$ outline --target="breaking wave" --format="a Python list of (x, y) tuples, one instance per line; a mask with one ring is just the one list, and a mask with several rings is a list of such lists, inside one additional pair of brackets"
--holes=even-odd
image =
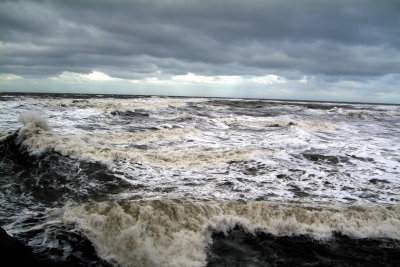
[[(220, 165), (235, 160), (249, 160), (259, 155), (272, 153), (266, 150), (248, 149), (225, 150), (223, 149), (213, 149), (201, 147), (191, 147), (189, 151), (185, 146), (179, 146), (180, 143), (188, 142), (195, 137), (201, 135), (201, 132), (192, 128), (180, 128), (131, 133), (127, 132), (110, 134), (68, 135), (59, 135), (50, 131), (50, 128), (47, 123), (42, 117), (33, 114), (23, 117), (25, 124), (18, 132), (18, 138), (20, 142), (27, 150), (30, 154), (39, 155), (50, 150), (60, 153), (61, 155), (84, 160), (96, 161), (106, 163), (116, 160), (129, 160), (147, 163), (154, 166), (175, 167), (200, 167)], [(173, 143), (176, 147), (176, 151), (171, 151), (168, 146)], [(168, 148), (164, 151), (163, 146)]]
[(46, 131), (50, 131), (51, 129), (44, 117), (40, 112), (34, 111), (28, 111), (20, 114), (19, 121), (22, 122), (25, 127), (30, 128), (37, 128)]
[(246, 203), (232, 202), (177, 200), (163, 200), (158, 200), (138, 202), (100, 203), (93, 203), (80, 206), (68, 207), (63, 217), (64, 223), (72, 224), (86, 236), (93, 244), (100, 256), (109, 261), (124, 266), (204, 266), (207, 261), (207, 249), (212, 243), (212, 233), (217, 232), (227, 233), (239, 225), (248, 232), (255, 234), (261, 231), (277, 236), (307, 235), (317, 240), (328, 240), (337, 232), (352, 238), (383, 238), (400, 239), (400, 206), (383, 207), (379, 206), (363, 207), (359, 206), (349, 207), (311, 207), (296, 205), (273, 204), (265, 202), (250, 202)]

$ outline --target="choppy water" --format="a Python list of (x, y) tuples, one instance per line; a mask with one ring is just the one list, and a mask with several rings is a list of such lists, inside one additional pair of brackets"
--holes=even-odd
[[(33, 248), (39, 258), (49, 258), (55, 261), (73, 259), (75, 263), (85, 265), (160, 266), (212, 266), (351, 265), (376, 264), (386, 266), (400, 264), (396, 254), (400, 252), (400, 105), (381, 105), (226, 99), (67, 95), (4, 95), (0, 97), (1, 168), (0, 221), (3, 228)], [(89, 246), (95, 247), (95, 255), (82, 252)]]

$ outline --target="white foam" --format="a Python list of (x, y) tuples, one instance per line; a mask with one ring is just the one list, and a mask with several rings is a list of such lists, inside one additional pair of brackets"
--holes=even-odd
[(281, 126), (285, 126), (289, 125), (291, 126), (295, 126), (311, 130), (318, 130), (322, 129), (327, 130), (334, 130), (341, 123), (337, 122), (330, 122), (314, 120), (274, 120), (256, 119), (249, 117), (243, 117), (242, 119), (224, 118), (219, 118), (219, 120), (229, 126), (235, 125), (250, 126), (266, 127)]
[(199, 108), (213, 110), (217, 111), (224, 110), (228, 109), (230, 107), (225, 105), (223, 106), (217, 106), (206, 104), (197, 104), (196, 106)]
[[(123, 192), (129, 195), (138, 194), (145, 199), (157, 196), (179, 197), (188, 196), (201, 199), (219, 198), (226, 200), (246, 200), (263, 199), (283, 201), (366, 204), (370, 203), (393, 204), (399, 202), (399, 158), (398, 117), (388, 117), (379, 113), (398, 112), (398, 107), (375, 105), (368, 106), (360, 105), (337, 105), (337, 110), (316, 109), (317, 115), (309, 113), (309, 109), (295, 105), (266, 105), (260, 109), (271, 111), (267, 117), (235, 115), (240, 112), (241, 107), (215, 111), (204, 103), (184, 104), (199, 101), (198, 99), (152, 98), (116, 99), (58, 99), (20, 97), (16, 100), (6, 101), (0, 112), (4, 121), (0, 128), (3, 132), (20, 127), (16, 119), (21, 111), (29, 109), (41, 109), (54, 130), (46, 131), (36, 123), (28, 123), (19, 131), (20, 139), (31, 153), (39, 154), (52, 149), (66, 156), (79, 159), (104, 162), (112, 170), (113, 174), (134, 184), (147, 185), (139, 192)], [(149, 117), (137, 117), (110, 116), (109, 112), (115, 108), (123, 109), (145, 108)], [(372, 109), (379, 118), (368, 116), (362, 120), (343, 113), (358, 110)], [(311, 160), (303, 154), (317, 154), (323, 157), (316, 161)], [(336, 164), (324, 160), (325, 156), (340, 159)], [(199, 107), (204, 109), (201, 116), (196, 115)], [(160, 119), (177, 121), (167, 121), (160, 126)], [(188, 117), (196, 119), (191, 120), (179, 119)], [(110, 106), (102, 110), (101, 105)], [(343, 114), (336, 113), (340, 108)], [(155, 131), (147, 129), (160, 129)]]
[(185, 114), (170, 115), (166, 115), (152, 114), (151, 117), (156, 119), (165, 120), (169, 120), (184, 119), (188, 118), (199, 119), (205, 119), (205, 117), (200, 116), (192, 114), (184, 113)]
[(24, 100), (27, 103), (35, 105), (40, 105), (49, 107), (90, 108), (97, 109), (97, 110), (110, 112), (115, 111), (124, 111), (140, 109), (162, 109), (170, 107), (180, 107), (184, 106), (189, 102), (205, 102), (209, 100), (201, 98), (180, 98), (158, 97), (145, 97), (143, 98), (131, 98), (123, 99), (103, 98), (95, 99), (97, 98), (83, 99), (46, 99), (28, 98)]
[(268, 155), (272, 152), (264, 150), (248, 149), (224, 150), (217, 150), (213, 149), (206, 151), (192, 150), (188, 151), (182, 150), (169, 151), (155, 150), (148, 152), (141, 153), (140, 158), (142, 162), (149, 163), (154, 166), (166, 167), (191, 168), (206, 168), (215, 167), (233, 160), (240, 161), (255, 159), (262, 155)]
[(317, 239), (325, 239), (330, 237), (333, 231), (337, 231), (355, 238), (382, 237), (400, 239), (400, 206), (384, 207), (380, 206), (360, 207), (311, 207), (296, 205), (289, 206), (262, 202), (252, 202), (246, 203), (230, 202), (178, 200), (164, 200), (159, 200), (139, 202), (96, 203), (73, 207), (68, 207), (63, 217), (65, 223), (74, 223), (76, 227), (92, 241), (99, 255), (105, 259), (114, 261), (123, 266), (204, 266), (206, 262), (206, 247), (211, 241), (211, 232), (216, 231), (226, 231), (239, 224), (246, 228), (251, 232), (262, 231), (276, 235), (308, 234)]
[[(190, 128), (164, 129), (162, 130), (132, 133), (118, 133), (107, 135), (70, 135), (64, 136), (49, 132), (42, 131), (39, 124), (28, 124), (20, 129), (19, 136), (22, 142), (32, 154), (40, 154), (51, 149), (60, 153), (65, 156), (82, 159), (109, 163), (115, 160), (124, 160), (128, 159), (149, 164), (154, 166), (169, 167), (185, 167), (192, 168), (211, 167), (220, 165), (233, 160), (249, 160), (257, 157), (262, 154), (270, 153), (269, 151), (252, 149), (238, 149), (230, 150), (212, 149), (204, 147), (189, 147), (185, 142), (195, 136), (201, 134), (198, 130)], [(134, 148), (136, 145), (150, 145), (146, 150)], [(176, 149), (170, 150), (171, 144)]]

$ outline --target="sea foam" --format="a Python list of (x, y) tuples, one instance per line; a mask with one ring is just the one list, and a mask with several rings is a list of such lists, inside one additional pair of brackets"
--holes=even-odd
[(95, 203), (72, 207), (68, 207), (63, 217), (64, 223), (71, 223), (92, 241), (100, 256), (110, 261), (115, 261), (122, 266), (202, 266), (206, 265), (207, 248), (212, 242), (211, 236), (214, 231), (225, 232), (239, 225), (251, 233), (261, 232), (270, 233), (276, 236), (307, 235), (318, 240), (325, 240), (330, 238), (335, 231), (354, 238), (378, 238), (382, 237), (400, 239), (400, 206), (386, 207), (381, 206), (367, 207), (356, 206), (344, 207), (310, 207), (298, 205), (271, 204), (266, 202), (253, 202), (243, 203), (231, 201), (208, 201), (174, 200), (163, 199), (159, 200), (137, 202), (101, 203)]

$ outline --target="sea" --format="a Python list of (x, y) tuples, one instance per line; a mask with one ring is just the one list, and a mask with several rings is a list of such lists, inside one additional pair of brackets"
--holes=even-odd
[(400, 105), (243, 99), (65, 94), (23, 94), (1, 93), (0, 101), (0, 225), (9, 234), (31, 248), (36, 258), (56, 262), (68, 262), (74, 266), (400, 266)]

